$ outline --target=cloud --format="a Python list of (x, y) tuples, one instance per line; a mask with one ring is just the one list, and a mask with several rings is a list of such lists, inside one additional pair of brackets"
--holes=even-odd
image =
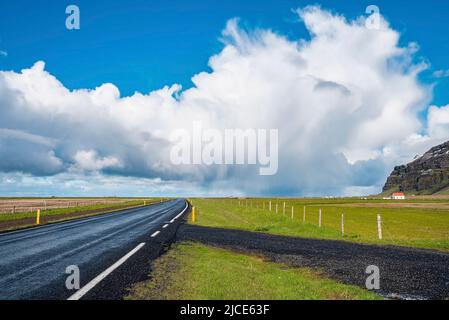
[(444, 78), (449, 77), (449, 69), (447, 70), (438, 70), (433, 73), (433, 76), (437, 78)]
[[(399, 47), (399, 35), (382, 17), (379, 30), (368, 30), (362, 17), (352, 21), (314, 6), (296, 11), (311, 35), (311, 40), (298, 39), (294, 41), (268, 30), (245, 31), (240, 28), (235, 18), (228, 22), (222, 36), (223, 50), (209, 59), (210, 72), (201, 72), (192, 77), (194, 87), (184, 91), (177, 83), (146, 94), (137, 93), (129, 97), (121, 97), (118, 88), (112, 84), (105, 84), (92, 90), (86, 89), (70, 91), (57, 79), (45, 70), (45, 62), (39, 62), (19, 73), (0, 71), (0, 127), (9, 132), (8, 143), (0, 143), (0, 170), (11, 175), (15, 172), (29, 183), (34, 175), (58, 184), (67, 177), (100, 187), (106, 179), (123, 181), (115, 187), (130, 190), (139, 181), (158, 181), (157, 188), (147, 190), (161, 190), (164, 184), (178, 190), (186, 186), (189, 192), (201, 194), (345, 195), (380, 189), (391, 168), (444, 136), (446, 119), (439, 124), (430, 118), (428, 132), (420, 121), (418, 115), (428, 105), (432, 89), (421, 84), (416, 77), (426, 66), (413, 63), (417, 48), (416, 44)], [(274, 176), (258, 176), (258, 166), (175, 166), (170, 163), (171, 133), (178, 129), (191, 130), (194, 121), (200, 121), (204, 127), (223, 129), (246, 128), (279, 129), (279, 173)], [(439, 111), (431, 109), (430, 116)]]
[(120, 160), (115, 157), (109, 156), (111, 157), (106, 157), (100, 158), (97, 154), (97, 152), (93, 150), (82, 150), (77, 152), (74, 156), (75, 168), (86, 171), (98, 171), (103, 170), (106, 168), (122, 167), (123, 166)]

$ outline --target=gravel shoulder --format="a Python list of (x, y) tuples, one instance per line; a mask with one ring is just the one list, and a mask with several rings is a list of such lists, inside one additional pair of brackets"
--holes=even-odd
[(365, 282), (369, 275), (365, 273), (368, 266), (373, 265), (378, 266), (380, 270), (380, 290), (376, 291), (386, 297), (406, 299), (449, 299), (449, 254), (429, 250), (401, 247), (358, 244), (341, 241), (299, 238), (266, 234), (240, 230), (204, 227), (186, 224), (179, 227), (176, 237), (176, 241), (194, 241), (209, 245), (235, 250), (240, 252), (259, 255), (271, 261), (288, 264), (293, 267), (304, 267), (318, 269), (332, 278), (345, 283), (359, 286), (365, 288)]

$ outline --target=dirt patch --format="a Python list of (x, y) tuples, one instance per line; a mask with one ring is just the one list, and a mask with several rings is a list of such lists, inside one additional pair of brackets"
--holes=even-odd
[(103, 205), (116, 204), (122, 202), (138, 200), (146, 200), (137, 198), (130, 199), (126, 198), (47, 198), (24, 199), (14, 198), (0, 198), (0, 213), (8, 213), (31, 212), (35, 211), (38, 209), (42, 210), (49, 209), (72, 208), (93, 205)]
[[(124, 206), (113, 206), (115, 207), (97, 209), (87, 210), (71, 213), (51, 215), (46, 216), (41, 214), (40, 220), (42, 225), (56, 222), (65, 220), (69, 220), (78, 218), (104, 214), (109, 213), (120, 210), (138, 207), (136, 206), (122, 205)], [(0, 232), (8, 231), (30, 227), (35, 226), (36, 220), (35, 218), (25, 218), (21, 219), (0, 222)]]

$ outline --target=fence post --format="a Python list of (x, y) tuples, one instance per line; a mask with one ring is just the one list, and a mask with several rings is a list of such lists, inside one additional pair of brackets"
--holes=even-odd
[(291, 217), (293, 221), (294, 219), (294, 208), (292, 205), (291, 212)]
[(379, 213), (377, 216), (377, 222), (378, 236), (379, 240), (382, 240), (382, 221), (381, 216)]
[(322, 225), (322, 211), (320, 207), (319, 212), (319, 227), (323, 226)]
[(40, 223), (40, 209), (37, 209), (36, 221), (36, 225), (39, 225)]
[(278, 203), (276, 203), (276, 213), (278, 213)]
[(269, 201), (269, 210), (271, 213), (272, 209), (272, 203), (273, 202)]
[(303, 211), (303, 223), (305, 223), (306, 219), (306, 206), (304, 206)]
[(283, 206), (283, 215), (285, 215), (286, 211), (286, 204), (284, 201)]

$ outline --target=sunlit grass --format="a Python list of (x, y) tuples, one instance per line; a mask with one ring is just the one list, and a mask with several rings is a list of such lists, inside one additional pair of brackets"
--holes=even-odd
[(262, 300), (308, 300), (381, 299), (375, 294), (355, 286), (345, 285), (329, 279), (318, 273), (305, 268), (289, 268), (284, 265), (264, 261), (257, 257), (241, 254), (226, 250), (193, 243), (182, 243), (176, 245), (165, 255), (158, 259), (153, 267), (152, 280), (134, 285), (126, 299), (151, 299), (196, 300), (210, 299), (215, 300), (245, 300), (249, 299)]
[[(331, 239), (382, 244), (392, 244), (449, 251), (449, 211), (440, 209), (410, 208), (347, 206), (348, 204), (367, 203), (348, 200), (322, 200), (318, 199), (310, 200), (272, 200), (272, 212), (268, 211), (268, 204), (270, 200), (261, 199), (241, 200), (239, 207), (237, 199), (194, 199), (193, 203), (199, 210), (197, 217), (197, 224), (214, 227), (233, 228), (291, 236)], [(377, 214), (382, 216), (382, 223), (383, 239), (379, 241), (377, 231)], [(322, 227), (318, 228), (318, 214), (320, 207), (322, 211)], [(342, 234), (341, 221), (344, 212), (345, 228), (345, 235)], [(306, 209), (306, 218), (304, 223), (303, 218), (304, 205)], [(286, 211), (283, 215), (283, 202), (286, 202)], [(278, 214), (275, 213), (275, 206), (278, 202)], [(292, 220), (291, 211), (292, 205), (294, 209), (294, 215)]]

